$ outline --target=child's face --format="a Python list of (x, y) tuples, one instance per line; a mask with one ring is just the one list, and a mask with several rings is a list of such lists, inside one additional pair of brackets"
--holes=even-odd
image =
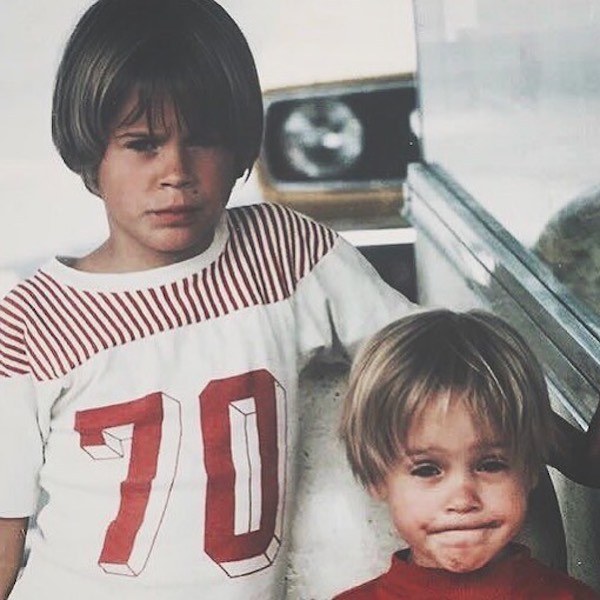
[[(133, 124), (116, 128), (112, 133), (98, 173), (99, 190), (105, 204), (110, 230), (109, 239), (99, 252), (103, 267), (115, 271), (127, 271), (140, 270), (167, 265), (199, 254), (210, 245), (217, 224), (227, 202), (234, 182), (234, 155), (223, 147), (202, 145), (203, 141), (191, 139), (185, 130), (180, 129), (174, 109), (166, 107), (164, 126), (156, 125), (151, 134), (145, 116)], [(136, 99), (133, 95), (123, 109), (122, 116), (130, 113)]]
[(454, 572), (468, 572), (480, 568), (495, 558), (520, 529), (525, 516), (528, 492), (522, 473), (515, 470), (502, 439), (484, 432), (474, 424), (468, 411), (460, 401), (453, 401), (446, 413), (435, 407), (426, 409), (413, 423), (410, 429), (404, 454), (396, 468), (389, 473), (382, 485), (377, 487), (376, 494), (388, 503), (393, 521), (399, 533), (411, 548), (411, 558), (418, 565), (430, 568), (439, 568)]

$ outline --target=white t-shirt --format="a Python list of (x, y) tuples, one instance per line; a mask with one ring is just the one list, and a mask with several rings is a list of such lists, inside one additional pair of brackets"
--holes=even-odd
[(10, 599), (64, 598), (148, 600), (188, 600), (192, 598), (260, 600), (283, 597), (287, 529), (294, 492), (294, 452), (297, 441), (297, 375), (307, 361), (324, 352), (353, 352), (360, 340), (410, 309), (409, 301), (382, 282), (360, 254), (332, 231), (281, 206), (265, 204), (226, 210), (209, 249), (197, 257), (159, 269), (127, 274), (94, 274), (78, 271), (55, 259), (13, 290), (0, 303), (0, 517), (33, 515), (42, 497), (29, 561)]

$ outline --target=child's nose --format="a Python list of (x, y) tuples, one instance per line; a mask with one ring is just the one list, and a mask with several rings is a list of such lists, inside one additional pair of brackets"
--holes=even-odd
[(482, 505), (478, 485), (474, 474), (468, 473), (457, 473), (450, 482), (448, 496), (447, 509), (452, 512), (465, 513), (479, 510)]
[(163, 170), (161, 184), (164, 187), (186, 187), (192, 184), (193, 180), (193, 171), (191, 167), (189, 152), (188, 148), (174, 139), (163, 146), (162, 150), (163, 156)]

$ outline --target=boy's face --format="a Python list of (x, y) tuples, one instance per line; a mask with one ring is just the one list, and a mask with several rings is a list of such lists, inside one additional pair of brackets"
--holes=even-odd
[[(180, 127), (174, 109), (167, 106), (163, 125), (159, 124), (151, 132), (145, 116), (130, 125), (116, 127), (111, 136), (98, 173), (99, 190), (105, 204), (110, 232), (108, 240), (96, 254), (101, 268), (112, 271), (134, 271), (167, 265), (196, 255), (204, 251), (210, 244), (235, 180), (233, 154), (222, 147), (206, 145), (206, 141), (193, 139)], [(123, 108), (121, 118), (130, 113), (137, 98), (133, 95)]]
[(399, 533), (411, 548), (411, 559), (420, 566), (443, 569), (454, 572), (468, 572), (478, 569), (497, 557), (519, 530), (525, 517), (528, 491), (522, 473), (515, 470), (503, 440), (476, 427), (463, 403), (454, 399), (446, 412), (436, 407), (428, 408), (415, 419), (409, 431), (405, 451), (398, 464), (376, 490), (376, 495), (388, 503), (393, 521)]

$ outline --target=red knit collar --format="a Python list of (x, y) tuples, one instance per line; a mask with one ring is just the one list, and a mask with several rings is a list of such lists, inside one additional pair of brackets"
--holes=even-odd
[(509, 589), (517, 589), (520, 584), (518, 575), (522, 570), (517, 568), (517, 563), (530, 560), (530, 550), (521, 544), (511, 543), (502, 558), (476, 571), (468, 573), (454, 573), (439, 569), (424, 568), (409, 562), (409, 549), (399, 551), (393, 556), (391, 568), (382, 579), (381, 586), (396, 594), (400, 591), (408, 597), (418, 598), (422, 600), (439, 600), (443, 598), (449, 600), (459, 600), (507, 598)]

